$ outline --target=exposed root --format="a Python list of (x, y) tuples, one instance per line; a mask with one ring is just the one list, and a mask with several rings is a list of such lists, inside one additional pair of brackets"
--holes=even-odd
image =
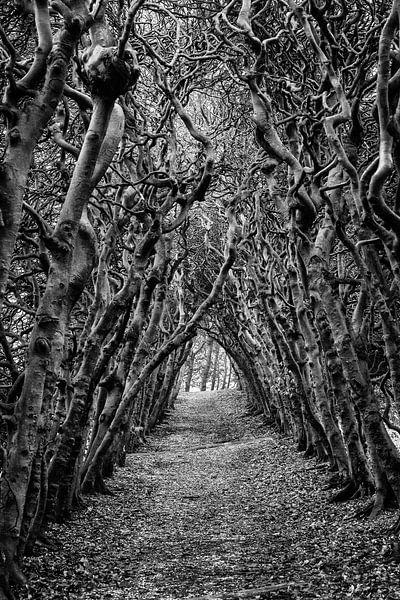
[(390, 544), (390, 548), (385, 547), (387, 548), (386, 549), (383, 553), (384, 557), (384, 562), (387, 563), (396, 562), (394, 563), (400, 564), (400, 546), (399, 541), (397, 539), (387, 542)]
[(0, 600), (17, 600), (12, 588), (13, 585), (27, 587), (26, 579), (16, 561), (9, 558), (0, 566)]
[(350, 479), (344, 486), (329, 499), (329, 503), (342, 502), (349, 500), (353, 497), (356, 492), (358, 486), (354, 480), (355, 479)]
[(99, 473), (96, 477), (94, 485), (94, 492), (99, 493), (103, 495), (107, 495), (111, 496), (115, 495), (109, 489), (106, 485), (103, 478)]
[(306, 449), (306, 443), (304, 439), (299, 439), (297, 443), (296, 450), (298, 452), (304, 452)]
[(331, 476), (327, 482), (326, 486), (322, 489), (325, 491), (339, 487), (343, 485), (342, 476), (338, 473), (336, 473)]
[(400, 531), (400, 516), (399, 516), (393, 526), (388, 529), (386, 533), (389, 535), (398, 535)]
[(304, 458), (307, 459), (314, 458), (316, 455), (314, 448), (312, 444), (309, 444), (304, 453)]
[(80, 491), (74, 494), (73, 499), (73, 507), (77, 509), (78, 510), (83, 509), (87, 507), (87, 503), (84, 499)]
[(35, 543), (39, 546), (43, 546), (47, 548), (53, 549), (57, 547), (57, 544), (51, 539), (43, 534), (40, 534), (37, 539)]
[[(335, 494), (330, 498), (329, 502), (333, 503), (336, 502), (342, 502), (359, 498), (363, 498), (370, 497), (375, 491), (374, 487), (371, 483), (365, 482), (358, 483), (355, 479), (351, 479), (346, 481), (342, 488)], [(365, 510), (370, 510), (369, 505), (360, 511), (361, 515), (359, 516), (369, 516), (363, 514)]]
[(325, 463), (321, 464), (319, 464), (309, 467), (302, 468), (301, 471), (309, 471), (320, 470), (322, 471), (327, 469), (328, 465)]
[(351, 497), (350, 500), (366, 498), (371, 496), (375, 493), (375, 488), (373, 484), (369, 482), (363, 482), (359, 484), (358, 485), (354, 493)]
[(316, 460), (317, 464), (324, 464), (329, 463), (329, 459), (325, 453), (318, 451), (317, 452)]
[(394, 494), (385, 494), (380, 490), (375, 491), (375, 497), (362, 509), (354, 515), (357, 518), (368, 518), (372, 520), (386, 510), (391, 509), (398, 508), (398, 504), (393, 495)]
[(366, 506), (355, 513), (354, 517), (359, 519), (372, 518), (373, 513), (375, 517), (376, 516), (380, 513), (379, 512), (383, 511), (383, 506), (379, 501), (376, 505), (376, 500), (374, 499), (369, 502), (368, 502)]
[(4, 572), (3, 571), (0, 575), (0, 600), (15, 600), (15, 597), (13, 593), (10, 588), (8, 581), (4, 574)]
[(312, 460), (310, 459), (315, 458), (315, 455), (310, 453), (306, 453), (308, 452), (304, 453), (303, 458), (306, 460)]

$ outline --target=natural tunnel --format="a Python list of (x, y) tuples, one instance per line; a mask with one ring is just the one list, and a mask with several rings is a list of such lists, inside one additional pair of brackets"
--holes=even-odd
[[(400, 507), (400, 109), (400, 0), (199, 0), (154, 2), (147, 0), (5, 0), (0, 3), (0, 361), (0, 600), (32, 597), (23, 562), (86, 503), (88, 494), (108, 497), (116, 470), (149, 450), (151, 469), (157, 465), (152, 444), (183, 410), (195, 415), (197, 397), (200, 428), (219, 426), (201, 412), (219, 413), (217, 398), (241, 405), (244, 444), (254, 435), (266, 457), (269, 434), (300, 470), (312, 459), (320, 513), (385, 519)], [(359, 535), (376, 563), (399, 560), (398, 516), (377, 552), (377, 529), (370, 540), (366, 524)], [(331, 587), (351, 598), (395, 598), (391, 590), (357, 580), (354, 571), (349, 586)], [(281, 593), (308, 600), (309, 589), (286, 584), (257, 595)], [(221, 460), (232, 458), (226, 484), (233, 493), (236, 447), (228, 447)], [(239, 481), (258, 498), (256, 477), (247, 481), (242, 460)], [(333, 582), (337, 554), (319, 566)], [(263, 493), (268, 494), (268, 472), (259, 477)], [(296, 507), (304, 512), (299, 483)], [(209, 471), (199, 470), (206, 478), (216, 466), (215, 453)], [(263, 471), (252, 449), (247, 456)], [(274, 500), (285, 505), (285, 492)], [(279, 475), (284, 487), (285, 469)]]

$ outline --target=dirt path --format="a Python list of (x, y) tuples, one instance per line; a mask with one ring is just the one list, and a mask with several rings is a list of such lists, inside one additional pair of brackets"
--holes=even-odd
[[(247, 415), (243, 399), (237, 392), (187, 394), (180, 399), (168, 424), (161, 426), (151, 440), (140, 452), (129, 457), (127, 467), (119, 471), (112, 483), (113, 497), (95, 497), (84, 511), (77, 513), (69, 526), (54, 526), (52, 534), (62, 542), (56, 552), (43, 549), (29, 561), (33, 585), (29, 597), (33, 599), (130, 600), (174, 600), (235, 598), (318, 599), (399, 600), (399, 566), (384, 562), (385, 539), (377, 532), (389, 522), (387, 516), (371, 524), (343, 520), (350, 514), (349, 506), (328, 505), (326, 492), (321, 492), (324, 474), (294, 451), (292, 444), (266, 429), (259, 418)], [(276, 591), (265, 592), (273, 585)]]

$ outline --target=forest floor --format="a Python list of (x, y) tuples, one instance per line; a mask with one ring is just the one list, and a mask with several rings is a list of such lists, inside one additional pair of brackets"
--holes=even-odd
[(109, 483), (113, 495), (89, 497), (86, 507), (74, 514), (70, 523), (52, 526), (49, 533), (54, 542), (54, 548), (41, 547), (26, 562), (26, 571), (30, 579), (29, 591), (21, 593), (21, 599), (68, 600), (232, 600), (237, 598), (282, 600), (303, 599), (400, 600), (400, 566), (386, 559), (391, 540), (385, 532), (395, 518), (394, 513), (386, 514), (371, 522), (352, 518), (361, 501), (337, 505), (329, 503), (329, 492), (322, 491), (328, 474), (311, 460), (306, 461), (294, 448), (292, 442), (267, 428), (259, 417), (248, 415), (243, 397), (234, 391), (182, 394), (168, 423), (159, 427), (140, 451), (128, 457), (127, 464)]

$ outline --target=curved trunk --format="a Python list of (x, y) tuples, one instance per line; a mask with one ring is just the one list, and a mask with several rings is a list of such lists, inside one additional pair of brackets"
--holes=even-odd
[(95, 376), (94, 369), (100, 353), (103, 341), (109, 333), (123, 310), (125, 310), (125, 316), (122, 320), (119, 338), (121, 339), (125, 328), (126, 320), (129, 315), (132, 298), (137, 289), (137, 281), (127, 283), (113, 300), (103, 316), (89, 335), (82, 353), (80, 368), (73, 381), (73, 390), (72, 401), (63, 424), (57, 447), (49, 466), (49, 490), (46, 514), (49, 520), (60, 520), (63, 516), (63, 511), (61, 507), (66, 494), (66, 488), (70, 494), (69, 488), (77, 459), (81, 453), (85, 430), (92, 405), (93, 397), (99, 378)]
[(348, 452), (350, 463), (349, 479), (346, 483), (346, 487), (335, 496), (333, 500), (345, 500), (359, 494), (370, 494), (374, 488), (374, 483), (360, 435), (357, 419), (349, 393), (349, 387), (343, 372), (342, 364), (335, 349), (328, 321), (323, 311), (317, 311), (316, 317), (318, 322), (323, 350), (325, 354), (329, 376), (333, 393), (336, 401), (341, 423), (344, 438)]
[[(96, 472), (90, 469), (91, 463), (106, 434), (118, 408), (125, 388), (131, 379), (136, 377), (149, 355), (162, 317), (166, 290), (165, 282), (158, 286), (149, 324), (135, 353), (134, 352), (140, 333), (144, 325), (145, 318), (149, 309), (150, 302), (155, 286), (158, 281), (153, 270), (152, 276), (143, 288), (131, 328), (136, 334), (129, 339), (124, 348), (116, 369), (107, 382), (108, 391), (105, 406), (99, 420), (98, 430), (87, 455), (82, 471), (82, 490), (87, 493), (91, 491), (93, 483), (96, 479)], [(167, 262), (164, 260), (156, 267), (164, 270)], [(97, 466), (97, 472), (101, 474), (101, 465)], [(133, 402), (129, 412), (134, 410)], [(131, 420), (128, 415), (127, 421)], [(127, 432), (128, 424), (125, 429)]]
[(127, 410), (151, 373), (173, 352), (183, 344), (188, 342), (195, 336), (197, 327), (206, 312), (213, 304), (221, 291), (236, 257), (237, 231), (236, 221), (232, 213), (228, 213), (229, 226), (225, 251), (225, 260), (220, 269), (211, 291), (207, 297), (200, 305), (183, 329), (179, 328), (172, 335), (155, 353), (142, 369), (136, 380), (132, 380), (125, 388), (123, 396), (114, 418), (106, 434), (93, 459), (90, 470), (94, 471), (105, 456), (123, 420)]
[[(2, 485), (2, 504), (8, 508), (2, 511), (0, 536), (7, 569), (19, 582), (23, 580), (14, 561), (22, 525), (27, 492), (34, 458), (38, 451), (41, 434), (41, 412), (44, 398), (51, 396), (62, 359), (65, 335), (72, 308), (82, 292), (93, 267), (95, 248), (92, 229), (85, 212), (94, 183), (92, 177), (101, 146), (106, 133), (115, 98), (112, 94), (106, 98), (96, 97), (92, 116), (54, 233), (45, 240), (51, 255), (51, 260), (46, 289), (37, 312), (36, 323), (33, 330), (28, 355), (24, 386), (15, 408), (16, 429), (10, 439), (7, 460), (5, 481)], [(54, 54), (57, 76), (51, 84), (61, 92), (64, 81), (62, 76), (66, 69), (65, 53), (72, 51), (81, 32), (80, 27), (75, 27), (76, 40), (71, 38), (69, 29), (61, 32), (59, 48)], [(76, 13), (76, 22), (83, 26), (85, 19)]]
[(9, 483), (2, 485), (2, 497), (7, 509), (2, 512), (1, 537), (9, 567), (12, 563), (16, 552), (22, 525), (27, 492), (31, 474), (33, 461), (38, 451), (44, 423), (43, 405), (54, 392), (57, 373), (64, 355), (64, 338), (71, 310), (91, 271), (94, 253), (90, 231), (86, 222), (76, 235), (75, 248), (72, 254), (77, 264), (73, 266), (74, 261), (71, 255), (69, 261), (55, 260), (49, 275), (47, 287), (38, 311), (37, 322), (32, 333), (32, 340), (30, 345), (24, 384), (20, 397), (15, 407), (16, 428), (9, 442), (5, 480)]
[(340, 430), (334, 416), (331, 411), (330, 402), (327, 395), (326, 378), (320, 361), (321, 357), (315, 329), (312, 325), (305, 306), (301, 289), (298, 280), (296, 272), (292, 269), (290, 271), (290, 280), (292, 293), (296, 308), (299, 325), (307, 350), (306, 352), (309, 366), (312, 377), (313, 390), (320, 420), (330, 447), (330, 459), (332, 463), (338, 470), (338, 475), (346, 480), (350, 469), (347, 455)]
[(393, 494), (400, 506), (400, 481), (398, 475), (400, 468), (400, 454), (386, 430), (370, 380), (367, 362), (367, 352), (360, 335), (356, 343), (353, 332), (346, 321), (340, 302), (329, 284), (329, 274), (324, 271), (319, 281), (319, 288), (331, 329), (335, 347), (343, 367), (343, 371), (349, 386), (352, 399), (361, 417), (369, 449), (373, 458), (373, 468), (377, 493), (376, 498), (376, 511), (382, 504), (382, 499), (390, 501)]

